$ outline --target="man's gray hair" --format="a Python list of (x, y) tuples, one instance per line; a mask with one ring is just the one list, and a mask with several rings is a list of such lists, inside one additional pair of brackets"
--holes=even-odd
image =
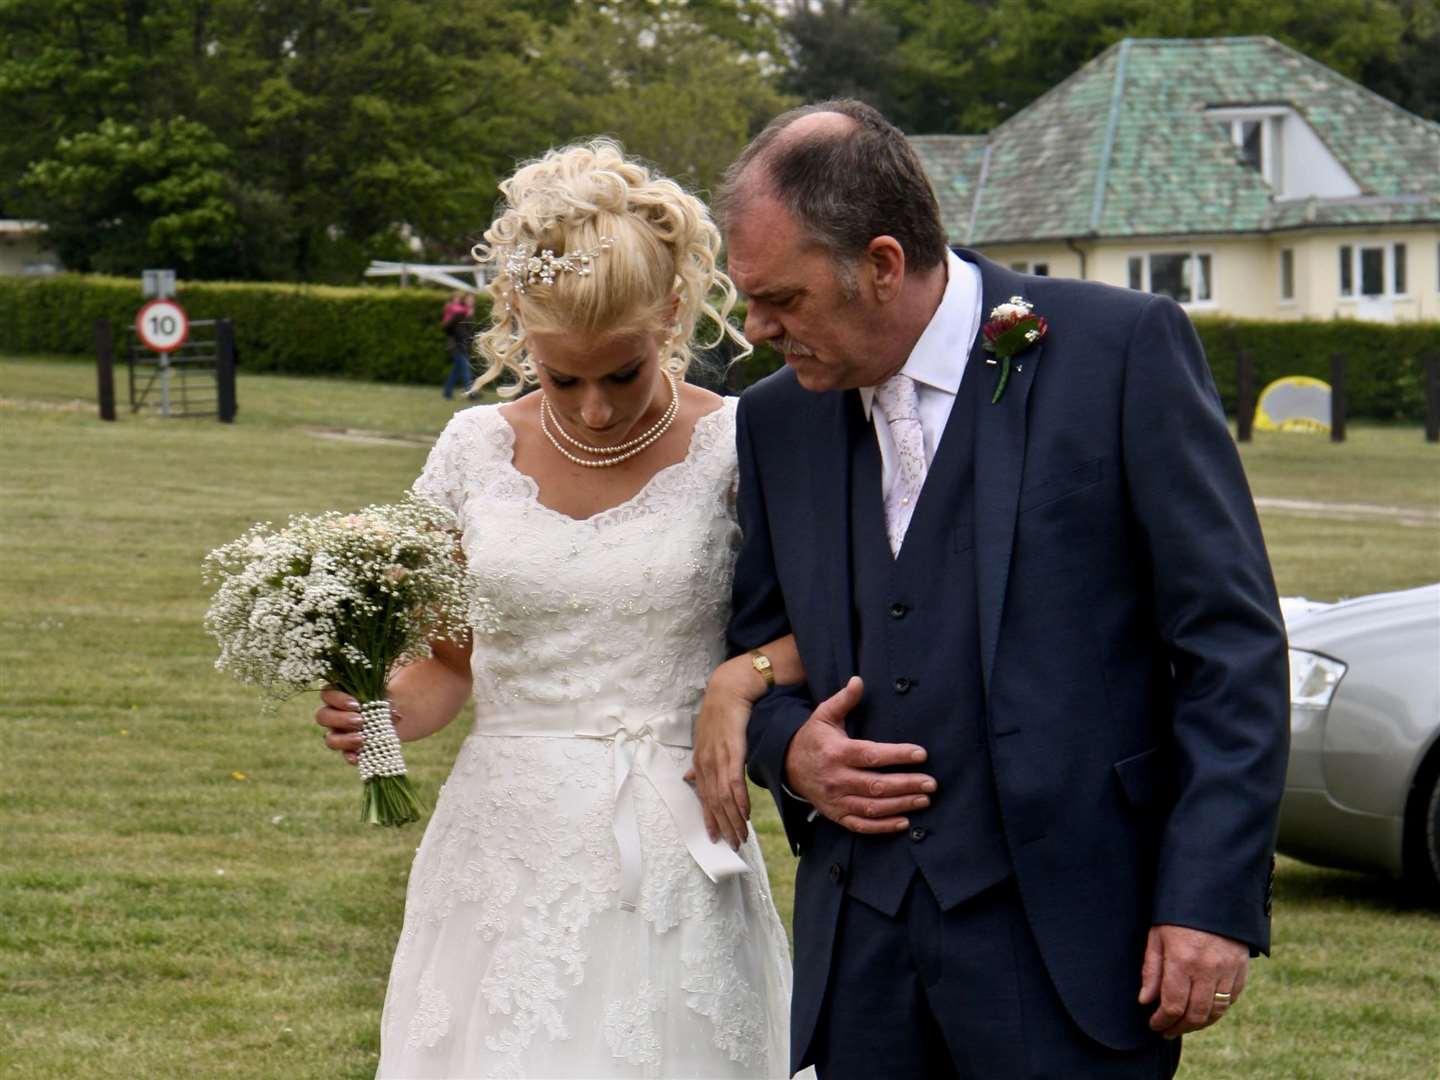
[[(757, 194), (775, 197), (816, 242), (828, 249), (853, 284), (853, 265), (876, 236), (889, 235), (902, 245), (908, 272), (924, 272), (943, 263), (948, 249), (938, 203), (916, 153), (904, 135), (872, 107), (856, 100), (839, 99), (793, 109), (774, 118), (727, 170), (714, 203), (723, 227), (732, 214), (743, 213), (746, 202)], [(787, 139), (785, 132), (798, 118), (818, 113), (836, 113), (852, 121), (841, 130), (820, 130)]]

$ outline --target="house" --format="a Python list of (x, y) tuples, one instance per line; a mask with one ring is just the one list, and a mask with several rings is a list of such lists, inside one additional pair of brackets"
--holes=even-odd
[(1194, 313), (1272, 319), (1351, 317), (1387, 321), (1440, 320), (1440, 126), (1416, 116), (1268, 36), (1224, 39), (1123, 39), (985, 136), (912, 136), (935, 190), (951, 241), (1023, 271), (1083, 278), (1170, 295)]
[(5, 219), (0, 219), (0, 275), (40, 274), (53, 273), (59, 268), (60, 260), (56, 255), (46, 249), (43, 242), (44, 226), (40, 222)]

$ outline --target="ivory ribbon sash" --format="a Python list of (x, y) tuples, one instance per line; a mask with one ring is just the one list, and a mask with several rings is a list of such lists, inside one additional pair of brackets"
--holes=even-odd
[(494, 737), (535, 737), (591, 739), (610, 743), (615, 803), (612, 829), (618, 846), (621, 875), (620, 907), (633, 912), (637, 908), (641, 883), (641, 844), (634, 792), (637, 774), (649, 781), (667, 808), (690, 855), (712, 882), (750, 872), (750, 866), (723, 841), (711, 841), (706, 832), (698, 796), (684, 778), (684, 770), (661, 747), (692, 749), (693, 708), (652, 713), (609, 704), (582, 706), (529, 707), (511, 712), (478, 711), (474, 735)]

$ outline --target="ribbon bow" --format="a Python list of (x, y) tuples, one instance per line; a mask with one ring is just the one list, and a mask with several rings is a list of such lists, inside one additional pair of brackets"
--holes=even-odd
[(697, 795), (683, 778), (683, 769), (661, 750), (664, 745), (690, 748), (689, 713), (666, 713), (644, 718), (631, 717), (621, 706), (599, 708), (590, 721), (576, 730), (575, 736), (611, 742), (615, 797), (613, 831), (619, 850), (621, 877), (620, 908), (630, 911), (637, 910), (641, 881), (641, 842), (634, 795), (635, 775), (643, 775), (658, 793), (667, 808), (689, 853), (712, 882), (751, 871), (749, 866), (728, 845), (708, 839)]

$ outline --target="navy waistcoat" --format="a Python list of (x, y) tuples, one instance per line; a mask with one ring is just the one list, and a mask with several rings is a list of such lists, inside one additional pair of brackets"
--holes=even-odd
[(937, 788), (929, 808), (909, 813), (910, 830), (883, 836), (856, 835), (847, 887), (850, 895), (893, 917), (917, 868), (944, 910), (1005, 878), (1011, 871), (995, 789), (986, 731), (974, 559), (974, 418), (978, 380), (970, 364), (897, 558), (891, 556), (886, 535), (878, 444), (854, 394), (850, 403), (852, 579), (854, 586), (853, 625), (858, 671), (866, 686), (863, 704), (849, 715), (851, 737), (924, 745), (929, 755), (923, 769), (936, 778)]

